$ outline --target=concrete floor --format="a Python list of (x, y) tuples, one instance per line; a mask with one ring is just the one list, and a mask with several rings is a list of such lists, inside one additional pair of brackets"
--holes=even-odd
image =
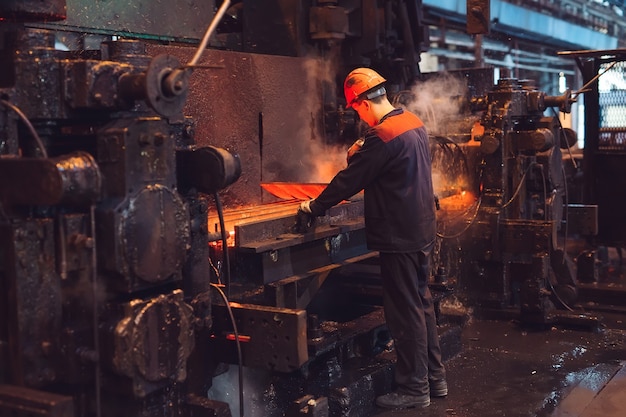
[(578, 302), (565, 320), (557, 321), (555, 325), (544, 329), (532, 329), (521, 327), (514, 319), (480, 320), (469, 314), (470, 319), (462, 326), (460, 351), (446, 361), (448, 375), (449, 395), (442, 399), (432, 399), (430, 406), (424, 409), (390, 410), (376, 408), (372, 416), (379, 417), (427, 416), (436, 417), (626, 417), (626, 267), (620, 250), (608, 248), (599, 254), (602, 262), (596, 282), (580, 284)]
[(582, 417), (626, 417), (626, 315), (610, 313), (600, 317), (600, 326), (596, 329), (570, 329), (559, 326), (541, 330), (524, 329), (513, 321), (500, 320), (496, 321), (470, 319), (462, 329), (462, 351), (447, 361), (449, 393), (448, 398), (432, 400), (430, 407), (423, 409), (393, 410), (376, 409), (373, 415), (379, 417), (428, 416), (497, 417), (555, 416)]

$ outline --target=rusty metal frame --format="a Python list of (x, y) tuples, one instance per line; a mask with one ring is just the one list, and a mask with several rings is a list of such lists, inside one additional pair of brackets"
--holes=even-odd
[[(306, 314), (305, 310), (290, 309), (248, 304), (242, 304), (231, 302), (229, 305), (236, 323), (242, 352), (243, 365), (282, 372), (291, 372), (297, 370), (308, 360)], [(212, 343), (217, 347), (214, 351), (225, 363), (237, 363), (234, 331), (226, 306), (222, 304), (214, 304), (213, 309), (214, 321)]]
[(350, 264), (354, 264), (377, 256), (378, 252), (369, 252), (369, 253), (351, 258), (339, 263), (330, 264), (312, 271), (306, 274), (293, 276), (265, 285), (265, 294), (269, 294), (276, 306), (290, 308), (306, 308), (316, 293), (328, 277), (333, 270)]

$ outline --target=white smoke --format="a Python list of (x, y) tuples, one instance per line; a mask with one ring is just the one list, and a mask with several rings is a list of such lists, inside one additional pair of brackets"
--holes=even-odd
[[(470, 133), (461, 131), (464, 127), (462, 122), (466, 116), (463, 112), (464, 101), (468, 93), (468, 88), (464, 79), (451, 74), (441, 73), (433, 76), (423, 81), (418, 81), (407, 90), (399, 93), (396, 97), (394, 104), (403, 107), (419, 116), (425, 125), (429, 135), (443, 137), (450, 139), (461, 133)], [(459, 166), (450, 166), (460, 162), (451, 156), (454, 152), (458, 152), (458, 148), (450, 144), (446, 152), (441, 152), (442, 149), (435, 147), (433, 155), (433, 183), (436, 193), (445, 192), (449, 189), (463, 187), (467, 185), (467, 180), (460, 179), (453, 173), (458, 173)]]
[(424, 122), (430, 135), (445, 135), (459, 132), (450, 132), (449, 128), (455, 124), (449, 121), (458, 121), (461, 116), (462, 98), (466, 97), (467, 91), (467, 85), (461, 78), (445, 74), (440, 74), (422, 82), (418, 82), (411, 87), (409, 94), (403, 97), (403, 105), (409, 110), (417, 114)]
[[(327, 183), (333, 178), (335, 174), (346, 166), (346, 147), (326, 143), (323, 132), (318, 132), (314, 125), (310, 134), (310, 139), (306, 142), (304, 151), (307, 158), (309, 167), (307, 181), (313, 183)], [(329, 97), (333, 98), (337, 96), (335, 77), (337, 73), (336, 63), (341, 61), (333, 58), (332, 53), (329, 57), (307, 59), (304, 66), (307, 76), (309, 90), (303, 95), (308, 99), (304, 106), (305, 109), (320, 110), (320, 104), (325, 100), (320, 94), (325, 94)]]

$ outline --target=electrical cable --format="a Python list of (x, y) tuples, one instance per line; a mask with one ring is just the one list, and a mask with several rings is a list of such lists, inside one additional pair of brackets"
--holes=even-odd
[[(542, 165), (532, 162), (526, 172), (528, 172), (529, 168), (534, 165), (539, 165), (543, 182), (544, 204), (544, 220), (548, 220), (547, 213), (547, 186), (545, 174)], [(574, 311), (559, 295), (552, 283), (549, 277), (546, 277), (546, 281), (549, 285), (554, 295), (561, 304), (568, 310), (572, 312)], [(563, 175), (563, 179), (565, 186), (566, 206), (567, 208), (567, 184), (566, 184), (564, 167), (561, 163), (561, 171)], [(565, 233), (565, 237), (567, 240), (567, 221), (566, 219)], [(562, 259), (563, 265), (565, 261), (565, 245), (564, 248), (564, 253)], [(524, 177), (527, 174), (525, 172)], [(567, 215), (567, 209), (566, 211), (566, 217)], [(565, 240), (564, 244), (566, 244), (566, 240)]]
[[(225, 268), (227, 296), (222, 290), (219, 285), (212, 283), (209, 284), (217, 290), (224, 301), (228, 311), (233, 328), (237, 350), (239, 369), (238, 375), (239, 377), (239, 391), (240, 417), (244, 416), (243, 377), (243, 372), (241, 347), (237, 328), (233, 313), (228, 300), (230, 296), (230, 262), (228, 248), (227, 233), (224, 220), (222, 203), (217, 192), (215, 192), (214, 197), (219, 219), (221, 234), (223, 257), (223, 266)], [(188, 68), (196, 66), (219, 22), (230, 5), (230, 0), (224, 0), (206, 31), (200, 44), (193, 57), (186, 66)], [(211, 261), (211, 266), (215, 268)]]
[(438, 232), (437, 231), (436, 236), (443, 239), (451, 239), (459, 237), (469, 229), (475, 221), (478, 215), (480, 208), (482, 200), (482, 196), (479, 198), (475, 204), (476, 204), (476, 210), (473, 216), (467, 225), (459, 232), (453, 235), (444, 235)]
[[(567, 182), (565, 179), (565, 167), (561, 163), (561, 171), (563, 174), (563, 181), (565, 192), (565, 227), (563, 245), (563, 255), (561, 259), (561, 263), (565, 264), (565, 260), (567, 243), (567, 233), (568, 235), (567, 226), (567, 214), (568, 212), (567, 207), (569, 203), (567, 189)], [(575, 311), (564, 301), (563, 301), (552, 284), (548, 276), (546, 279), (550, 285), (552, 292), (557, 299), (566, 309), (570, 311)]]
[(456, 220), (463, 217), (473, 209), (478, 202), (478, 200), (476, 200), (464, 210), (460, 213), (456, 215), (448, 217), (446, 219), (448, 223), (454, 220)]
[(96, 417), (102, 417), (101, 397), (102, 385), (100, 354), (100, 339), (99, 334), (100, 328), (98, 324), (99, 314), (98, 291), (97, 279), (98, 275), (97, 258), (96, 235), (95, 205), (91, 203), (90, 210), (90, 217), (91, 251), (92, 284), (93, 306), (92, 312), (94, 347), (96, 353), (95, 370), (95, 387)]
[(564, 130), (559, 120), (559, 125), (561, 129), (561, 135), (565, 140), (567, 147), (566, 147), (571, 160), (574, 167), (576, 170), (578, 167), (578, 165), (575, 160), (572, 153), (571, 148), (567, 143), (567, 139), (565, 136)]
[[(543, 182), (544, 204), (544, 220), (548, 220), (547, 213), (547, 187), (545, 174), (541, 165), (534, 162), (527, 168), (529, 168), (533, 165), (539, 165), (541, 174)], [(545, 280), (549, 285), (554, 295), (561, 304), (568, 310), (572, 312), (574, 311), (559, 295), (548, 276)], [(563, 174), (563, 180), (565, 185), (566, 205), (567, 207), (567, 185), (565, 179), (565, 174), (564, 167), (565, 166), (561, 165), (561, 171)], [(565, 245), (564, 247), (563, 252), (562, 263), (566, 262), (565, 261)], [(567, 238), (567, 220), (566, 225), (565, 237)], [(567, 215), (567, 209), (566, 211), (566, 217)]]
[(239, 393), (240, 412), (240, 416), (243, 417), (244, 415), (244, 408), (243, 385), (243, 376), (242, 355), (240, 341), (235, 319), (227, 296), (222, 290), (218, 284), (210, 283), (211, 287), (215, 288), (218, 292), (222, 298), (228, 311), (231, 322), (233, 327), (233, 331), (237, 348), (238, 362)]
[(577, 96), (581, 93), (587, 90), (585, 89), (600, 77), (610, 70), (613, 66), (619, 62), (620, 61), (614, 61), (602, 72), (598, 74), (589, 81), (578, 90), (576, 92), (572, 93), (572, 96), (576, 95)]
[(554, 108), (550, 108), (558, 122), (561, 134), (559, 135), (560, 139), (559, 140), (563, 140), (573, 165), (576, 170), (578, 167), (578, 165), (575, 160), (572, 153), (571, 148), (567, 142), (567, 138), (565, 135), (564, 127), (563, 127), (560, 119), (558, 116), (558, 114)]
[(536, 162), (532, 162), (526, 169), (522, 177), (519, 182), (518, 186), (517, 186), (515, 191), (510, 199), (504, 204), (503, 204), (501, 208), (503, 209), (507, 207), (516, 199), (518, 195), (521, 190), (522, 186), (529, 171), (532, 166), (537, 164)]
[(225, 281), (227, 296), (230, 297), (231, 276), (230, 265), (229, 253), (228, 249), (227, 232), (225, 226), (222, 203), (218, 193), (216, 191), (214, 194), (214, 199), (216, 204), (221, 232), (222, 244), (223, 268), (225, 268)]
[[(222, 242), (223, 268), (225, 268), (226, 278), (226, 285), (228, 296), (224, 293), (218, 284), (210, 283), (213, 288), (217, 289), (227, 308), (233, 328), (233, 331), (237, 348), (238, 360), (239, 394), (240, 410), (240, 416), (244, 417), (243, 383), (243, 365), (240, 341), (235, 319), (228, 300), (230, 297), (230, 262), (228, 250), (227, 234), (225, 225), (222, 202), (217, 191), (213, 194), (218, 214)], [(221, 282), (221, 274), (217, 274), (217, 271), (209, 258), (209, 261)]]
[(196, 52), (193, 57), (185, 67), (192, 67), (196, 65), (205, 49), (213, 33), (226, 11), (230, 5), (230, 0), (224, 0), (210, 24), (207, 29), (200, 43)]
[(449, 144), (453, 145), (457, 149), (459, 154), (460, 154), (463, 161), (464, 166), (466, 175), (469, 177), (470, 173), (469, 172), (469, 164), (465, 153), (458, 143), (447, 137), (438, 135), (430, 136), (439, 143), (441, 147), (446, 147), (450, 153), (452, 152), (447, 145)]
[[(476, 220), (481, 206), (483, 193), (482, 190), (482, 180), (484, 172), (484, 169), (481, 169), (479, 175), (479, 181), (478, 179), (480, 193), (479, 197), (476, 202), (471, 205), (462, 213), (455, 218), (457, 218), (469, 212), (472, 207), (476, 204), (476, 210), (474, 214), (467, 225), (459, 232), (453, 235), (445, 235), (437, 231), (436, 236), (442, 239), (452, 239), (460, 237), (464, 233), (471, 227)], [(481, 162), (481, 167), (484, 163), (484, 158)]]
[[(565, 171), (565, 166), (561, 163), (561, 170), (564, 187), (565, 201), (564, 207), (566, 207), (565, 212), (565, 225), (563, 247), (565, 252), (567, 246), (568, 234), (568, 212), (569, 198), (567, 182), (567, 177)], [(571, 152), (571, 147), (567, 143), (566, 137), (565, 142), (570, 158), (575, 169), (579, 168), (578, 167)], [(560, 130), (563, 136), (565, 135), (564, 129), (556, 111), (552, 108), (553, 113), (558, 121)]]
[(558, 294), (552, 283), (549, 278), (550, 277), (546, 277), (546, 281), (547, 281), (552, 291), (552, 292), (559, 302), (568, 310), (572, 312), (574, 311)]
[(214, 264), (210, 256), (209, 255), (208, 262), (209, 260), (209, 264), (215, 275), (218, 281), (217, 284), (222, 285), (220, 273), (218, 270), (218, 269)]
[(568, 222), (569, 218), (568, 215), (569, 197), (567, 184), (564, 166), (561, 166), (561, 171), (563, 175), (564, 186), (565, 204), (564, 203), (565, 209), (565, 217), (564, 234), (563, 249), (565, 253), (567, 247), (568, 235)]
[(34, 127), (26, 115), (16, 106), (6, 100), (0, 99), (0, 103), (17, 114), (27, 127), (32, 136), (36, 142), (39, 148), (43, 158), (48, 158), (48, 154), (46, 150), (40, 137), (36, 131)]

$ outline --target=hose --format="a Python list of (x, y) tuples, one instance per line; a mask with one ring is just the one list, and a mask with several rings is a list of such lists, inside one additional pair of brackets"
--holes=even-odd
[(457, 238), (459, 237), (469, 229), (475, 221), (478, 215), (478, 213), (480, 209), (482, 199), (482, 195), (477, 201), (475, 204), (476, 204), (476, 209), (471, 219), (468, 223), (462, 230), (457, 233), (453, 235), (444, 235), (438, 232), (437, 231), (436, 236), (443, 239), (452, 239)]
[(37, 144), (43, 157), (44, 158), (48, 158), (47, 150), (46, 150), (40, 137), (36, 131), (34, 127), (26, 115), (16, 106), (9, 102), (5, 100), (0, 99), (0, 104), (4, 105), (6, 108), (10, 109), (16, 113), (24, 123), (26, 125)]
[[(482, 201), (483, 194), (482, 187), (482, 183), (484, 171), (484, 168), (481, 168), (479, 175), (479, 181), (478, 179), (480, 193), (477, 201), (473, 204), (466, 210), (461, 215), (468, 213), (473, 206), (476, 205), (476, 209), (471, 219), (467, 225), (459, 232), (453, 235), (445, 235), (439, 232), (436, 233), (436, 236), (442, 239), (451, 239), (458, 238), (468, 230), (476, 220), (479, 212)], [(484, 163), (484, 158), (481, 162), (482, 167)]]
[(238, 360), (239, 395), (240, 411), (240, 416), (243, 417), (244, 415), (244, 409), (243, 386), (243, 376), (242, 355), (240, 341), (235, 319), (231, 309), (230, 304), (226, 295), (222, 290), (219, 285), (212, 283), (210, 285), (217, 290), (226, 305), (233, 328), (237, 350)]
[(230, 5), (230, 0), (225, 0), (214, 17), (206, 31), (200, 44), (194, 56), (187, 65), (187, 67), (192, 67), (196, 65), (205, 49), (207, 45), (209, 40), (221, 19)]
[(230, 263), (228, 247), (227, 236), (227, 231), (226, 231), (223, 213), (223, 208), (219, 194), (215, 191), (214, 198), (218, 214), (222, 244), (223, 267), (225, 268), (225, 281), (227, 296), (230, 297), (231, 276), (230, 269)]
[(95, 387), (96, 417), (102, 417), (102, 394), (102, 385), (100, 353), (100, 343), (98, 319), (99, 314), (98, 291), (99, 293), (97, 279), (98, 275), (97, 266), (96, 228), (95, 213), (95, 206), (93, 203), (90, 207), (90, 231), (92, 244), (91, 249), (92, 286), (93, 300), (93, 308), (92, 312), (94, 344), (97, 357), (95, 364)]
[(224, 219), (222, 203), (218, 193), (214, 192), (214, 198), (218, 214), (222, 244), (223, 266), (225, 268), (226, 282), (226, 287), (228, 295), (223, 292), (219, 285), (212, 283), (209, 284), (217, 290), (224, 301), (227, 308), (232, 325), (237, 349), (238, 361), (239, 394), (240, 412), (240, 416), (244, 417), (243, 380), (243, 365), (240, 341), (236, 323), (228, 299), (230, 296), (230, 285), (231, 281), (230, 270), (230, 263), (227, 238), (227, 234)]

